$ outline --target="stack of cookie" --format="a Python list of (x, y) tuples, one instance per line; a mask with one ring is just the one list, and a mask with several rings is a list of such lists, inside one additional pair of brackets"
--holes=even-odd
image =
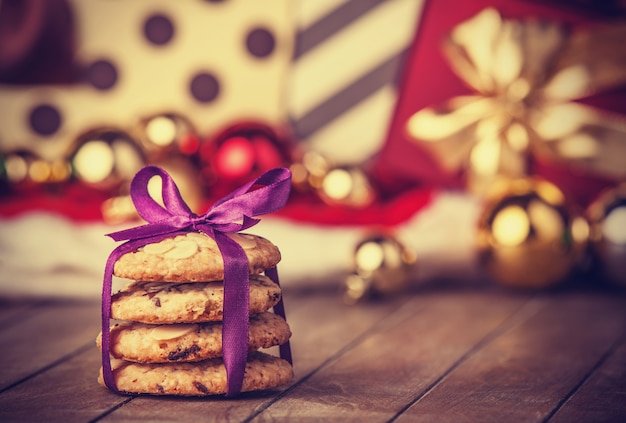
[[(115, 382), (118, 390), (130, 393), (195, 396), (223, 394), (227, 391), (226, 371), (222, 358), (222, 321), (224, 301), (223, 259), (214, 240), (202, 233), (187, 233), (144, 246), (119, 258), (115, 264), (114, 275), (134, 281), (111, 297), (111, 317), (120, 321), (110, 329), (110, 351)], [(245, 251), (250, 266), (249, 321), (249, 353), (241, 392), (268, 389), (289, 382), (293, 376), (292, 366), (286, 360), (257, 350), (285, 344), (291, 336), (290, 328), (283, 318), (269, 311), (281, 300), (281, 288), (261, 272), (266, 269), (274, 267), (281, 259), (279, 249), (265, 238), (249, 234), (229, 234)], [(98, 347), (102, 349), (100, 333), (97, 340)], [(101, 373), (99, 383), (104, 385)]]

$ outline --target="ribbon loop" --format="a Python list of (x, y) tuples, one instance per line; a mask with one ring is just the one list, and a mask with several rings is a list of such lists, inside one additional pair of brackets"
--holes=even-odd
[[(140, 216), (149, 223), (144, 225), (108, 234), (115, 241), (127, 241), (115, 249), (108, 258), (105, 269), (102, 294), (102, 356), (103, 378), (107, 387), (115, 392), (122, 393), (116, 388), (110, 361), (110, 348), (111, 288), (114, 264), (124, 254), (151, 243), (157, 242), (172, 236), (189, 232), (202, 232), (216, 241), (224, 262), (224, 288), (223, 357), (227, 375), (227, 396), (238, 395), (242, 386), (248, 349), (249, 315), (249, 267), (246, 254), (241, 246), (224, 234), (241, 231), (257, 224), (261, 220), (254, 217), (279, 210), (287, 203), (291, 186), (291, 172), (286, 168), (277, 168), (267, 172), (218, 201), (204, 214), (199, 216), (193, 213), (184, 201), (174, 181), (167, 172), (156, 166), (146, 166), (137, 173), (131, 183), (131, 197)], [(163, 206), (154, 200), (148, 192), (148, 182), (155, 176), (161, 177)], [(281, 351), (281, 356), (291, 362), (288, 343)], [(279, 284), (276, 270), (269, 269), (267, 274), (275, 283)], [(282, 299), (274, 310), (278, 314), (285, 318)]]
[[(156, 166), (146, 166), (137, 173), (131, 182), (131, 197), (138, 213), (142, 218), (148, 222), (152, 223), (161, 221), (175, 215), (180, 216), (193, 216), (192, 212), (183, 200), (181, 195), (175, 183), (169, 174), (164, 170)], [(152, 198), (148, 190), (149, 182), (155, 176), (160, 176), (162, 183), (162, 198), (165, 208), (163, 207)]]

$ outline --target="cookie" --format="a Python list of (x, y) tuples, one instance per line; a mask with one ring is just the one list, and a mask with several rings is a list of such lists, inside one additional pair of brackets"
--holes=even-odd
[[(169, 282), (200, 282), (220, 280), (224, 279), (224, 270), (223, 259), (215, 241), (203, 233), (194, 232), (165, 239), (157, 243), (148, 244), (133, 252), (126, 253), (119, 258), (114, 266), (114, 275), (120, 277), (140, 281)], [(264, 238), (250, 234), (233, 233), (227, 235), (243, 247), (249, 262), (249, 269), (251, 274), (257, 274), (266, 269), (274, 267), (281, 259), (280, 252), (276, 246)]]
[[(152, 324), (195, 323), (222, 320), (223, 314), (224, 286), (223, 281), (210, 282), (178, 283), (163, 283), (136, 281), (111, 296), (111, 318), (116, 319)], [(250, 295), (249, 310), (251, 315), (266, 311), (278, 303), (281, 297), (281, 288), (265, 275), (250, 275)]]
[[(129, 393), (163, 395), (198, 396), (218, 395), (226, 393), (227, 385), (226, 371), (222, 358), (216, 358), (194, 363), (141, 364), (129, 362), (115, 361), (113, 374), (116, 386), (121, 391)], [(287, 383), (293, 379), (293, 370), (289, 362), (280, 358), (260, 352), (255, 352), (249, 355), (246, 365), (241, 392), (270, 389)], [(104, 386), (102, 368), (98, 379), (99, 383)]]
[[(128, 361), (143, 363), (194, 362), (222, 356), (222, 322), (213, 322), (198, 324), (148, 325), (142, 323), (124, 322), (111, 327), (111, 357)], [(273, 313), (265, 312), (250, 316), (249, 333), (249, 351), (254, 351), (260, 348), (268, 348), (286, 343), (291, 335), (290, 328), (283, 318)], [(97, 345), (101, 350), (101, 333), (97, 340)]]

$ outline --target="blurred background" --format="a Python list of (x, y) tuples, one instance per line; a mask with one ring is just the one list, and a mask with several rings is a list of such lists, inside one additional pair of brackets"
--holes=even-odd
[[(104, 234), (141, 223), (129, 195), (129, 182), (142, 165), (155, 164), (170, 172), (192, 210), (201, 214), (218, 199), (267, 170), (282, 166), (292, 170), (293, 188), (288, 205), (250, 230), (275, 242), (284, 256), (279, 268), (285, 287), (335, 289), (347, 303), (406, 292), (425, 284), (491, 284), (508, 289), (550, 289), (574, 284), (626, 286), (626, 110), (626, 3), (622, 1), (584, 1), (481, 0), (460, 4), (451, 0), (205, 0), (164, 1), (78, 0), (1, 0), (0, 13), (0, 297), (99, 297), (104, 262), (116, 244)], [(159, 197), (158, 184), (149, 189)]]

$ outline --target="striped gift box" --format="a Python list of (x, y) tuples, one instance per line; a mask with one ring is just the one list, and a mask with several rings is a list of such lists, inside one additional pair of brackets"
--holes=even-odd
[(289, 76), (286, 97), (290, 124), (297, 139), (336, 162), (346, 164), (362, 162), (378, 151), (384, 141), (397, 96), (403, 61), (413, 39), (417, 20), (423, 6), (423, 0), (298, 0), (294, 6), (295, 32), (294, 54)]

